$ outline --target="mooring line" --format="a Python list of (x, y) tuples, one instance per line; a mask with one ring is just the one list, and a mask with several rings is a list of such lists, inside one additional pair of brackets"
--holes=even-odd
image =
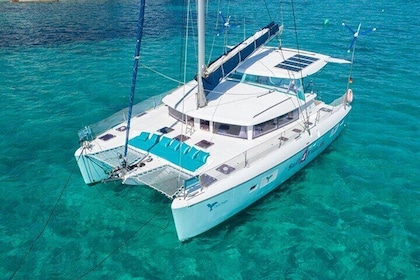
[(158, 214), (164, 210), (167, 206), (165, 205), (157, 211), (147, 220), (132, 234), (126, 239), (121, 242), (114, 250), (105, 257), (93, 267), (87, 271), (76, 278), (77, 279), (81, 279), (83, 278), (90, 273), (100, 266), (109, 258), (113, 255), (130, 240), (139, 232), (153, 220)]
[[(126, 214), (126, 216), (130, 217), (130, 219), (134, 220), (138, 223), (142, 223), (143, 222), (134, 217), (117, 204), (113, 202), (107, 197), (96, 187), (95, 188), (102, 198), (108, 203), (120, 211)], [(163, 227), (156, 225), (156, 227), (162, 230), (168, 229), (167, 228), (169, 224), (170, 220), (168, 217), (167, 221), (168, 220), (165, 226)]]
[(54, 206), (50, 212), (50, 213), (42, 229), (39, 233), (38, 235), (32, 243), (30, 247), (23, 258), (20, 261), (18, 266), (14, 271), (10, 277), (9, 280), (13, 279), (18, 271), (19, 271), (22, 265), (34, 247), (35, 243), (41, 238), (45, 231), (48, 225), (51, 220), (60, 200), (61, 200), (62, 197), (67, 187), (74, 172), (77, 161), (73, 166), (73, 167), (68, 178), (61, 191), (56, 201)]

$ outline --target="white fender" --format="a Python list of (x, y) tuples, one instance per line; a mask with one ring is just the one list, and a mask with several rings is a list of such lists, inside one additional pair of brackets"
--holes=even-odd
[(352, 89), (348, 89), (346, 95), (346, 101), (347, 103), (351, 103), (353, 100), (353, 93)]

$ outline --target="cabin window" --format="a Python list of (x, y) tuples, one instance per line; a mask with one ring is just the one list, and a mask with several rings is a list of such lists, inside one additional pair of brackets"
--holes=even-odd
[(298, 109), (296, 109), (288, 113), (273, 119), (253, 126), (253, 137), (254, 138), (258, 137), (275, 130), (288, 124), (298, 119), (299, 113)]
[(194, 127), (194, 118), (190, 116), (187, 116), (187, 124), (191, 126), (192, 127)]
[(217, 134), (225, 135), (240, 138), (247, 139), (247, 127), (245, 126), (241, 126), (229, 124), (219, 123), (214, 123), (214, 133)]
[(228, 77), (229, 79), (238, 80), (240, 81), (242, 79), (243, 73), (241, 73), (234, 71), (236, 72), (231, 73)]
[(203, 130), (209, 131), (210, 127), (210, 122), (208, 120), (204, 120), (200, 119), (200, 129)]
[(255, 185), (251, 187), (249, 191), (250, 192), (252, 192), (256, 189), (257, 185)]
[(278, 123), (279, 127), (281, 127), (285, 125), (298, 119), (298, 109), (296, 109), (292, 111), (279, 117), (278, 118)]
[(274, 86), (278, 88), (282, 89), (286, 92), (291, 90), (291, 84), (296, 85), (300, 88), (300, 81), (298, 80), (293, 80), (286, 78), (282, 78), (267, 76), (262, 76), (249, 74), (245, 74), (236, 71), (229, 74), (228, 79), (239, 81), (247, 83), (252, 83), (262, 85), (270, 86), (270, 87)]
[(169, 115), (180, 121), (184, 122), (184, 114), (183, 114), (180, 112), (172, 108), (169, 108)]
[(244, 76), (244, 80), (245, 82), (256, 83), (261, 83), (261, 79), (262, 77), (256, 75), (246, 74)]
[(285, 79), (273, 77), (269, 77), (269, 84), (272, 85), (283, 88), (287, 88), (289, 84), (289, 79)]
[(192, 125), (190, 126), (194, 126), (194, 118), (186, 115), (172, 108), (169, 108), (169, 115), (180, 121), (184, 123), (186, 123), (185, 120), (187, 118), (188, 123)]
[(259, 124), (254, 126), (253, 131), (253, 138), (263, 135), (274, 130), (278, 128), (277, 119), (277, 118), (270, 120)]

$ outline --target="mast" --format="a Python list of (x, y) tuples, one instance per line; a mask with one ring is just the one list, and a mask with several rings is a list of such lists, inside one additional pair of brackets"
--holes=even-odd
[(134, 58), (133, 71), (131, 87), (131, 92), (129, 100), (129, 106), (127, 123), (126, 136), (122, 166), (120, 167), (126, 168), (127, 160), (128, 144), (130, 127), (132, 111), (134, 102), (135, 89), (137, 76), (137, 73), (139, 58), (141, 42), (144, 20), (145, 0), (140, 0), (140, 9), (138, 22), (137, 37), (135, 53)]
[(205, 67), (205, 15), (204, 0), (197, 0), (197, 18), (198, 24), (197, 22), (198, 34), (198, 49), (197, 80), (198, 84), (197, 101), (197, 107), (200, 108), (207, 106), (207, 101), (205, 96), (202, 78)]

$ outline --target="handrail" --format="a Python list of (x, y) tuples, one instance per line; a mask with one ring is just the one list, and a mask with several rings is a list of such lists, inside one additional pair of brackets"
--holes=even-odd
[[(297, 123), (297, 124), (264, 142), (254, 147), (249, 149), (221, 164), (218, 167), (225, 164), (235, 169), (233, 172), (243, 169), (262, 158), (271, 152), (281, 148), (287, 145), (300, 135), (306, 131), (302, 129), (302, 123)], [(313, 127), (314, 127), (318, 124), (320, 120), (337, 112), (344, 104), (345, 93), (344, 95), (338, 98), (329, 104), (325, 104), (325, 106), (319, 108), (316, 114), (316, 122), (314, 122)], [(199, 176), (207, 175), (219, 180), (226, 178), (231, 174), (226, 175), (216, 170), (217, 167), (204, 170)], [(194, 193), (187, 193), (186, 197), (197, 195), (195, 191)], [(329, 110), (323, 111), (326, 107)], [(211, 185), (212, 184), (208, 184), (207, 187)]]
[[(115, 113), (109, 117), (98, 122), (90, 125), (80, 130), (79, 131), (79, 138), (81, 134), (88, 139), (81, 139), (81, 141), (85, 140), (89, 141), (95, 139), (99, 135), (103, 133), (113, 127), (117, 126), (123, 122), (127, 121), (127, 117), (128, 107)], [(151, 109), (155, 108), (162, 103), (162, 98), (172, 91), (169, 91), (164, 93), (151, 97), (133, 106), (132, 113), (133, 116), (139, 115)], [(90, 134), (88, 138), (86, 133)]]

